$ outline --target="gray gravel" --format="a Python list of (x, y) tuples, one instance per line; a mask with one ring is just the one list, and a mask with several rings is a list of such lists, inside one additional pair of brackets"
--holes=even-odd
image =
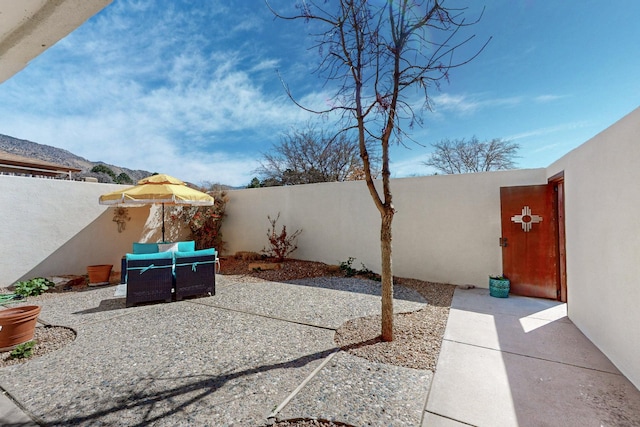
[(294, 398), (278, 415), (279, 419), (300, 418), (317, 418), (359, 426), (372, 425), (402, 427), (419, 426), (432, 375), (430, 371), (409, 369), (386, 364), (373, 363), (340, 351), (330, 361), (305, 388), (304, 392)]
[[(75, 331), (67, 327), (55, 326), (49, 326), (39, 325), (36, 329), (34, 335), (35, 346), (33, 346), (31, 359), (39, 357), (60, 349), (64, 347), (75, 339), (76, 335)], [(11, 350), (4, 352), (0, 352), (0, 368), (17, 364), (25, 363), (25, 360), (11, 357)]]
[[(28, 301), (42, 306), (41, 319), (47, 323), (72, 327), (79, 333), (77, 339), (63, 348), (23, 364), (0, 369), (0, 385), (38, 420), (49, 425), (218, 425), (263, 426), (271, 413), (305, 380), (309, 381), (276, 416), (277, 420), (312, 418), (362, 425), (419, 425), (432, 373), (425, 369), (408, 369), (384, 363), (375, 363), (339, 351), (333, 336), (353, 317), (375, 318), (380, 309), (379, 283), (361, 279), (332, 278), (315, 282), (300, 281), (293, 283), (266, 282), (247, 277), (219, 276), (216, 296), (174, 303), (125, 308), (123, 298), (113, 298), (114, 287), (35, 298)], [(395, 304), (397, 311), (423, 310), (427, 306), (420, 292), (398, 286)], [(313, 377), (312, 372), (330, 357), (330, 361)], [(331, 425), (325, 423), (303, 424), (290, 425)]]

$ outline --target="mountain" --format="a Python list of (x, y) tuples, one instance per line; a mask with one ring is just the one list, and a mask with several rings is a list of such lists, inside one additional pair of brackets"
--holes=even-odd
[(105, 173), (96, 173), (91, 171), (95, 166), (102, 165), (107, 167), (113, 171), (115, 176), (124, 173), (129, 176), (134, 184), (140, 179), (151, 175), (151, 172), (143, 170), (134, 170), (101, 162), (93, 162), (72, 153), (66, 150), (26, 140), (19, 139), (6, 135), (0, 134), (0, 150), (17, 155), (72, 167), (83, 170), (77, 174), (78, 179), (88, 176), (96, 177), (101, 182), (113, 182), (110, 176)]

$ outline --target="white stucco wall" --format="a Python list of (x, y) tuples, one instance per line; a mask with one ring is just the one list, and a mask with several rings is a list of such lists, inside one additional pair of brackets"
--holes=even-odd
[(565, 175), (566, 243), (569, 317), (587, 337), (594, 342), (635, 385), (640, 389), (640, 187), (640, 107), (550, 166), (548, 172), (550, 176), (564, 169)]
[(114, 270), (120, 270), (119, 260), (123, 254), (130, 250), (131, 242), (138, 240), (149, 214), (149, 207), (129, 209), (131, 219), (123, 233), (118, 233), (116, 224), (113, 220), (113, 209), (98, 204), (98, 196), (121, 187), (117, 185), (0, 175), (0, 202), (3, 223), (0, 250), (0, 286), (7, 286), (19, 280), (27, 280), (34, 277), (70, 274), (86, 274), (86, 266), (97, 264), (114, 264)]
[[(394, 219), (393, 262), (394, 275), (448, 283), (487, 287), (487, 276), (501, 271), (499, 187), (544, 184), (549, 177), (564, 170), (567, 279), (569, 317), (612, 361), (636, 386), (640, 388), (640, 365), (637, 361), (640, 353), (640, 242), (638, 238), (640, 197), (637, 184), (640, 180), (640, 108), (545, 169), (522, 170), (463, 175), (396, 179), (391, 182), (397, 214)], [(0, 286), (6, 286), (18, 280), (61, 274), (84, 274), (87, 265), (110, 263), (118, 270), (121, 256), (129, 251), (133, 241), (157, 241), (161, 240), (159, 207), (130, 208), (131, 219), (124, 233), (118, 233), (113, 219), (113, 210), (97, 203), (99, 195), (117, 189), (115, 185), (17, 177), (0, 175), (0, 207), (3, 223), (0, 250)], [(260, 251), (266, 245), (267, 215), (282, 214), (277, 226), (287, 225), (289, 232), (303, 228), (294, 257), (336, 264), (354, 256), (357, 269), (363, 263), (373, 271), (380, 271), (379, 216), (363, 181), (230, 191), (226, 218), (222, 229), (228, 255), (240, 250)], [(168, 225), (167, 240), (181, 240), (185, 235)]]
[[(393, 275), (456, 284), (472, 284), (482, 287), (488, 287), (488, 275), (501, 273), (501, 250), (497, 243), (501, 234), (500, 218), (500, 186), (546, 184), (546, 169), (533, 169), (472, 174), (393, 179), (391, 185), (396, 213), (393, 224)], [(274, 216), (281, 212), (277, 230), (284, 224), (290, 232), (303, 228), (294, 257), (336, 264), (355, 256), (354, 267), (361, 268), (361, 264), (376, 272), (380, 272), (380, 245), (379, 241), (380, 217), (364, 182), (346, 182), (232, 191), (222, 232), (229, 254), (242, 250), (259, 251), (267, 245), (266, 232), (269, 226), (267, 215)]]

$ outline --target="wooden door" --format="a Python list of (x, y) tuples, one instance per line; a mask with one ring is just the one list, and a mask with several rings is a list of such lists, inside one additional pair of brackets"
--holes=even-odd
[(558, 229), (555, 184), (501, 188), (501, 205), (502, 235), (500, 242), (502, 247), (503, 273), (511, 282), (510, 292), (518, 295), (547, 298), (556, 300), (560, 298)]

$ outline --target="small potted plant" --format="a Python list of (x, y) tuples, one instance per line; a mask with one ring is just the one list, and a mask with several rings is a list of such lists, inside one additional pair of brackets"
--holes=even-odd
[(30, 305), (11, 308), (0, 310), (0, 351), (5, 351), (12, 350), (19, 345), (32, 340), (35, 332), (36, 322), (41, 310), (41, 306)]
[(503, 275), (493, 275), (489, 277), (489, 285), (490, 295), (494, 297), (501, 298), (507, 298), (509, 293), (510, 287), (510, 282), (508, 278)]

